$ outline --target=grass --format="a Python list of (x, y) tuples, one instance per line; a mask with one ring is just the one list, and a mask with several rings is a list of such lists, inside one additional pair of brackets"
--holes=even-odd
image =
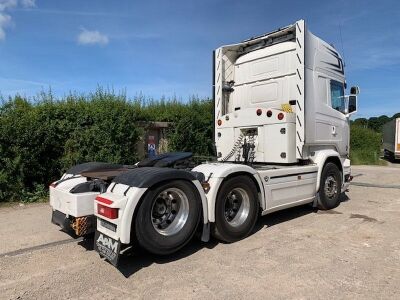
[(354, 165), (387, 165), (386, 161), (380, 159), (380, 155), (376, 152), (369, 149), (355, 149), (357, 150), (352, 150), (350, 154), (351, 164)]

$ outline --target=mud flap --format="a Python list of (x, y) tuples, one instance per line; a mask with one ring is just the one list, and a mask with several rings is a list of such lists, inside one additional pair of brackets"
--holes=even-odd
[(113, 265), (117, 267), (120, 254), (121, 242), (113, 239), (102, 233), (96, 230), (95, 235), (94, 243), (94, 247), (95, 251), (97, 251), (101, 257), (103, 257), (111, 263)]
[(53, 210), (52, 215), (51, 222), (56, 225), (57, 225), (64, 231), (68, 233), (72, 233), (74, 232), (71, 226), (71, 222), (70, 221), (65, 214), (57, 210)]

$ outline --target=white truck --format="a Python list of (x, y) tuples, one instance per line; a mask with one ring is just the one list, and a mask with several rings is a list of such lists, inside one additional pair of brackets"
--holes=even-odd
[(340, 194), (346, 191), (350, 184), (349, 135), (349, 116), (357, 111), (358, 87), (351, 87), (349, 96), (345, 96), (346, 84), (341, 56), (333, 47), (308, 31), (304, 21), (300, 20), (293, 24), (239, 43), (220, 47), (214, 51), (213, 85), (215, 109), (215, 140), (217, 161), (190, 167), (190, 153), (169, 153), (145, 160), (133, 166), (114, 165), (103, 163), (86, 163), (72, 168), (50, 186), (50, 203), (53, 209), (53, 222), (80, 235), (95, 231), (95, 249), (115, 266), (122, 251), (131, 245), (137, 245), (154, 254), (167, 255), (180, 249), (199, 231), (202, 241), (208, 241), (211, 235), (222, 241), (230, 243), (244, 238), (250, 234), (259, 216), (287, 208), (310, 203), (321, 209), (331, 209), (340, 204)]
[(383, 126), (383, 142), (384, 156), (392, 160), (399, 159), (400, 159), (400, 118), (397, 118), (390, 121)]

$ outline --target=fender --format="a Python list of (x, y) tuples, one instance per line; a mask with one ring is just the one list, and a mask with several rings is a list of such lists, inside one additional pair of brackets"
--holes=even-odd
[(203, 215), (203, 228), (202, 241), (209, 241), (209, 234), (207, 200), (200, 182), (201, 178), (203, 178), (202, 174), (182, 170), (166, 168), (146, 167), (138, 168), (120, 175), (115, 178), (109, 188), (109, 192), (113, 192), (115, 187), (115, 193), (119, 190), (119, 186), (125, 187), (126, 204), (124, 206), (121, 222), (120, 237), (122, 243), (127, 244), (131, 243), (131, 232), (133, 217), (140, 202), (148, 189), (157, 184), (164, 181), (175, 180), (185, 180), (191, 182), (198, 192), (202, 203)]
[[(320, 181), (322, 170), (324, 166), (327, 159), (331, 157), (336, 157), (341, 161), (342, 167), (343, 170), (343, 165), (342, 160), (338, 152), (332, 149), (327, 149), (325, 150), (321, 150), (315, 151), (315, 155), (311, 157), (311, 161), (317, 165), (318, 167), (318, 171), (316, 188), (316, 192), (318, 192), (320, 185)], [(343, 179), (342, 182), (344, 182)]]
[(264, 210), (266, 206), (264, 188), (260, 177), (256, 170), (249, 166), (240, 164), (226, 163), (209, 163), (207, 164), (202, 164), (194, 168), (193, 171), (198, 172), (204, 174), (206, 180), (210, 185), (210, 189), (206, 194), (208, 205), (208, 217), (210, 222), (215, 222), (215, 205), (217, 196), (220, 186), (225, 178), (233, 174), (238, 173), (246, 173), (253, 177), (256, 181), (261, 192), (259, 196), (260, 207)]

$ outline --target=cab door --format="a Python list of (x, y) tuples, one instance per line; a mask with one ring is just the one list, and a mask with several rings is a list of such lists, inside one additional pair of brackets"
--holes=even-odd
[(347, 118), (345, 114), (346, 113), (345, 109), (346, 107), (344, 91), (344, 83), (337, 81), (333, 79), (329, 79), (329, 83), (328, 88), (329, 91), (328, 96), (328, 106), (330, 106), (331, 110), (330, 114), (327, 117), (331, 126), (329, 135), (331, 141), (335, 144), (340, 155), (347, 155), (349, 146), (349, 126)]

